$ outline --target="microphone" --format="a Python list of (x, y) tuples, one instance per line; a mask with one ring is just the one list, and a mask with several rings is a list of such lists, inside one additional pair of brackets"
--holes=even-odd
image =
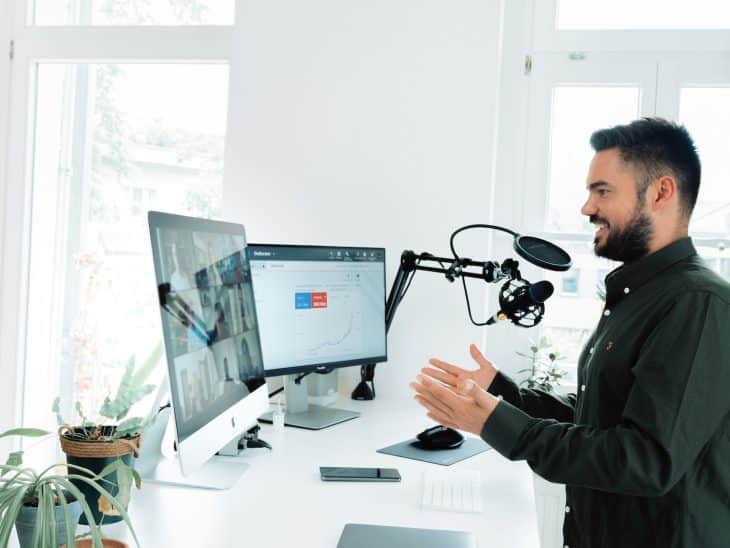
[(500, 320), (508, 319), (514, 324), (521, 327), (533, 327), (541, 321), (545, 310), (544, 303), (553, 293), (554, 289), (552, 284), (548, 281), (541, 281), (533, 284), (523, 279), (514, 279), (507, 282), (502, 286), (499, 297), (500, 310), (486, 321), (486, 325), (491, 325)]

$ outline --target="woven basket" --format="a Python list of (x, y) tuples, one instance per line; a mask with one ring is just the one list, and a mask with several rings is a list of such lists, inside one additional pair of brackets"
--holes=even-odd
[(75, 428), (68, 425), (62, 425), (58, 430), (61, 447), (65, 454), (77, 457), (87, 458), (102, 457), (113, 457), (126, 455), (131, 453), (138, 458), (141, 442), (141, 434), (131, 439), (118, 439), (109, 441), (93, 440), (77, 440), (68, 438), (68, 434), (75, 434)]

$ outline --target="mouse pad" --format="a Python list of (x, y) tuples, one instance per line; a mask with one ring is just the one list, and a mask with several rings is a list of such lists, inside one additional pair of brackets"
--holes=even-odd
[(473, 438), (467, 438), (461, 446), (455, 449), (427, 450), (413, 446), (412, 443), (417, 441), (416, 437), (408, 440), (386, 447), (377, 450), (376, 452), (447, 466), (483, 452), (492, 448), (481, 439)]

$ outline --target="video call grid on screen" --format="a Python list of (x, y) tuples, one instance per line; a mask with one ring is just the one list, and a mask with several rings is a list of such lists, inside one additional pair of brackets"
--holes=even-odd
[(150, 225), (167, 355), (169, 375), (179, 439), (183, 440), (264, 383), (264, 372), (250, 272), (245, 250), (245, 233), (242, 225), (150, 212)]
[(385, 361), (387, 357), (385, 318), (385, 252), (384, 248), (272, 245), (253, 243), (247, 247), (260, 330), (264, 366), (267, 376), (307, 371), (320, 367), (340, 367)]

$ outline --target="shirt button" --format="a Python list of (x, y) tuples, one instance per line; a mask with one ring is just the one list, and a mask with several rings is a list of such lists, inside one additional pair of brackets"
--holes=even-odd
[(625, 287), (623, 291), (624, 291), (625, 294), (628, 294), (630, 292), (630, 288), (626, 287)]
[(568, 513), (570, 513), (570, 507), (568, 506), (565, 507), (565, 511), (566, 515)]
[(580, 388), (581, 392), (585, 392), (586, 386), (584, 383)]
[(594, 347), (591, 347), (589, 350), (589, 354), (592, 354), (594, 350)]
[(607, 310), (604, 311), (603, 315), (607, 317), (610, 316), (611, 312), (611, 311), (607, 309)]

